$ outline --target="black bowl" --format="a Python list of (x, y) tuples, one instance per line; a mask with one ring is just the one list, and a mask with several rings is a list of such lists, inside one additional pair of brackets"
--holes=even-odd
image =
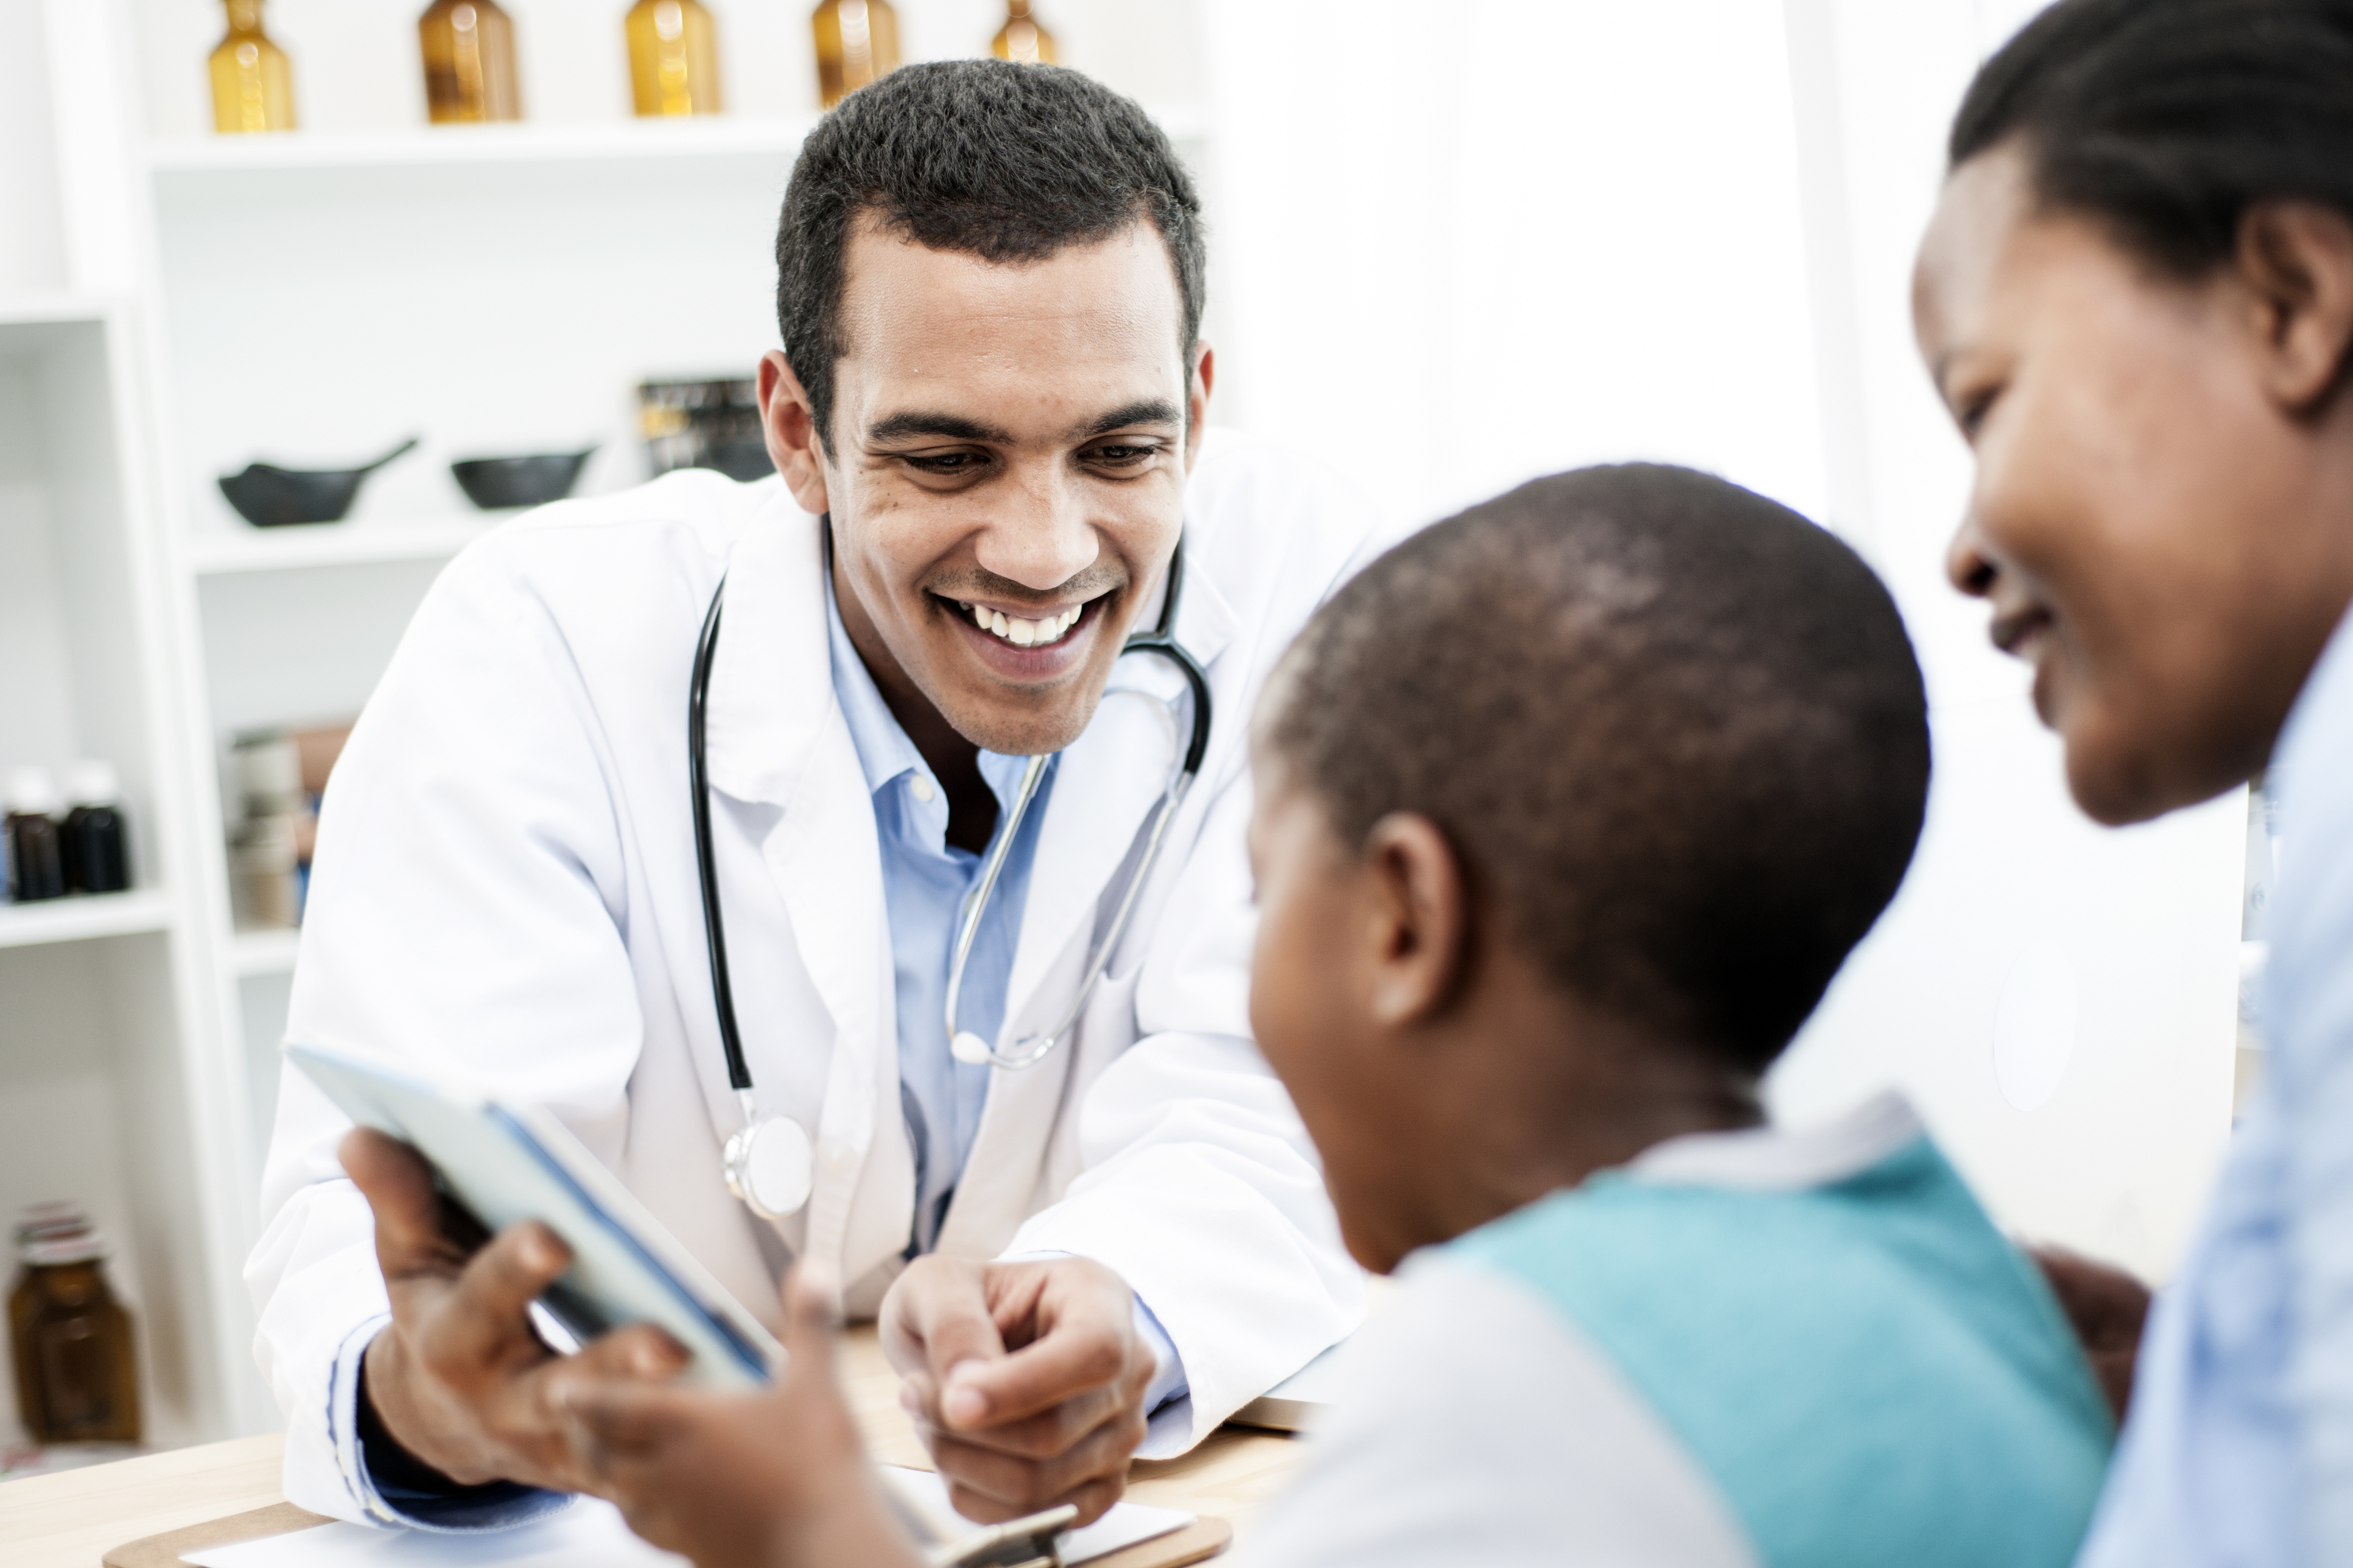
[(341, 521), (350, 510), (364, 478), (417, 445), (413, 437), (375, 461), (358, 468), (337, 470), (298, 470), (256, 462), (237, 474), (219, 478), (219, 487), (233, 507), (251, 523), (261, 528)]
[(562, 499), (571, 492), (587, 458), (597, 449), (594, 446), (577, 453), (465, 459), (451, 463), (451, 473), (470, 500), (484, 510), (534, 506)]

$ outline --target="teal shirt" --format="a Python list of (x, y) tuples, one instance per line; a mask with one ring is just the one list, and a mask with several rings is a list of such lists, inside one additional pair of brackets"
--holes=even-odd
[(1459, 1238), (1446, 1252), (1514, 1277), (1562, 1312), (1611, 1361), (1718, 1487), (1764, 1563), (1777, 1568), (2060, 1567), (2073, 1559), (2097, 1496), (2113, 1436), (2109, 1414), (2071, 1331), (2037, 1271), (1998, 1233), (1941, 1153), (1923, 1136), (1841, 1180), (1785, 1189), (1687, 1184), (1621, 1171), (1602, 1173)]

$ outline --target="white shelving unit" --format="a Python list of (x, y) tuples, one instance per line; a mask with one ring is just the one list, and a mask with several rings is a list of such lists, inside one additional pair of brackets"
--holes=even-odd
[[(415, 0), (272, 0), (267, 25), (291, 56), (306, 131), (250, 138), (208, 134), (200, 84), (219, 13), (192, 0), (0, 0), (0, 24), (44, 47), (0, 54), (0, 764), (104, 755), (124, 773), (137, 868), (133, 892), (0, 910), (0, 1219), (31, 1200), (79, 1197), (124, 1244), (115, 1272), (141, 1322), (153, 1442), (174, 1444), (274, 1427), (280, 1419), (250, 1362), (251, 1313), (239, 1276), (258, 1227), (256, 1191), (274, 1103), (298, 933), (235, 929), (223, 851), (222, 750), (240, 731), (346, 719), (363, 708), (421, 596), (448, 561), (503, 521), (472, 509), (448, 474), (457, 458), (597, 447), (578, 489), (593, 494), (642, 479), (633, 395), (647, 378), (745, 375), (775, 341), (772, 226), (791, 163), (817, 115), (804, 7), (715, 0), (733, 115), (681, 123), (629, 120), (618, 68), (619, 9), (505, 0), (520, 29), (526, 124), (427, 128), (415, 80)], [(1209, 131), (1191, 5), (1054, 0), (1067, 58), (1139, 97), (1197, 156)], [(255, 459), (320, 468), (368, 459), (413, 435), (421, 447), (368, 479), (345, 522), (259, 531), (233, 514), (216, 481)], [(968, 51), (996, 28), (995, 0), (898, 0), (911, 58)], [(0, 1441), (15, 1436), (13, 1400), (0, 1391)]]

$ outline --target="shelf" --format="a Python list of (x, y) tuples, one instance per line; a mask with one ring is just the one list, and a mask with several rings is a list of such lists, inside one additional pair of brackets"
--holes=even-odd
[(290, 973), (295, 966), (300, 939), (299, 928), (241, 930), (233, 938), (230, 952), (230, 968), (240, 979)]
[(208, 531), (191, 538), (186, 556), (193, 570), (201, 576), (299, 569), (447, 560), (496, 527), (505, 513), (479, 516), (299, 525), (267, 531), (256, 529), (241, 532)]
[(0, 906), (0, 948), (69, 942), (164, 931), (171, 924), (172, 907), (168, 897), (160, 889), (137, 889), (121, 893), (76, 896), (31, 903)]
[(388, 169), (503, 163), (535, 164), (718, 156), (751, 156), (795, 152), (815, 121), (713, 117), (701, 120), (554, 125), (527, 123), (410, 128), (370, 132), (297, 132), (271, 134), (178, 138), (149, 143), (147, 166), (161, 178), (280, 171)]
[(38, 326), (103, 321), (116, 310), (116, 301), (101, 295), (46, 293), (30, 295), (0, 296), (0, 329), (26, 325)]
[[(367, 132), (297, 132), (176, 138), (150, 142), (144, 156), (152, 174), (165, 183), (208, 180), (214, 176), (294, 172), (426, 169), (457, 166), (593, 164), (597, 163), (788, 156), (796, 153), (817, 119), (770, 120), (721, 116), (696, 119), (561, 124), (527, 123), (407, 128)], [(1174, 141), (1198, 141), (1208, 135), (1208, 111), (1197, 104), (1154, 107), (1149, 111)]]

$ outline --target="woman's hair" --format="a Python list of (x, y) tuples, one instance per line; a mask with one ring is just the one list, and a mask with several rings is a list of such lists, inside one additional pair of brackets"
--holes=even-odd
[(2353, 0), (2061, 0), (2035, 18), (1979, 69), (1956, 117), (1949, 141), (1950, 167), (2011, 142), (2026, 153), (2036, 195), (2045, 207), (2101, 219), (2127, 249), (2172, 274), (2195, 279), (2227, 262), (2234, 252), (2241, 217), (2250, 204), (2276, 197), (2326, 205), (2353, 220)]

